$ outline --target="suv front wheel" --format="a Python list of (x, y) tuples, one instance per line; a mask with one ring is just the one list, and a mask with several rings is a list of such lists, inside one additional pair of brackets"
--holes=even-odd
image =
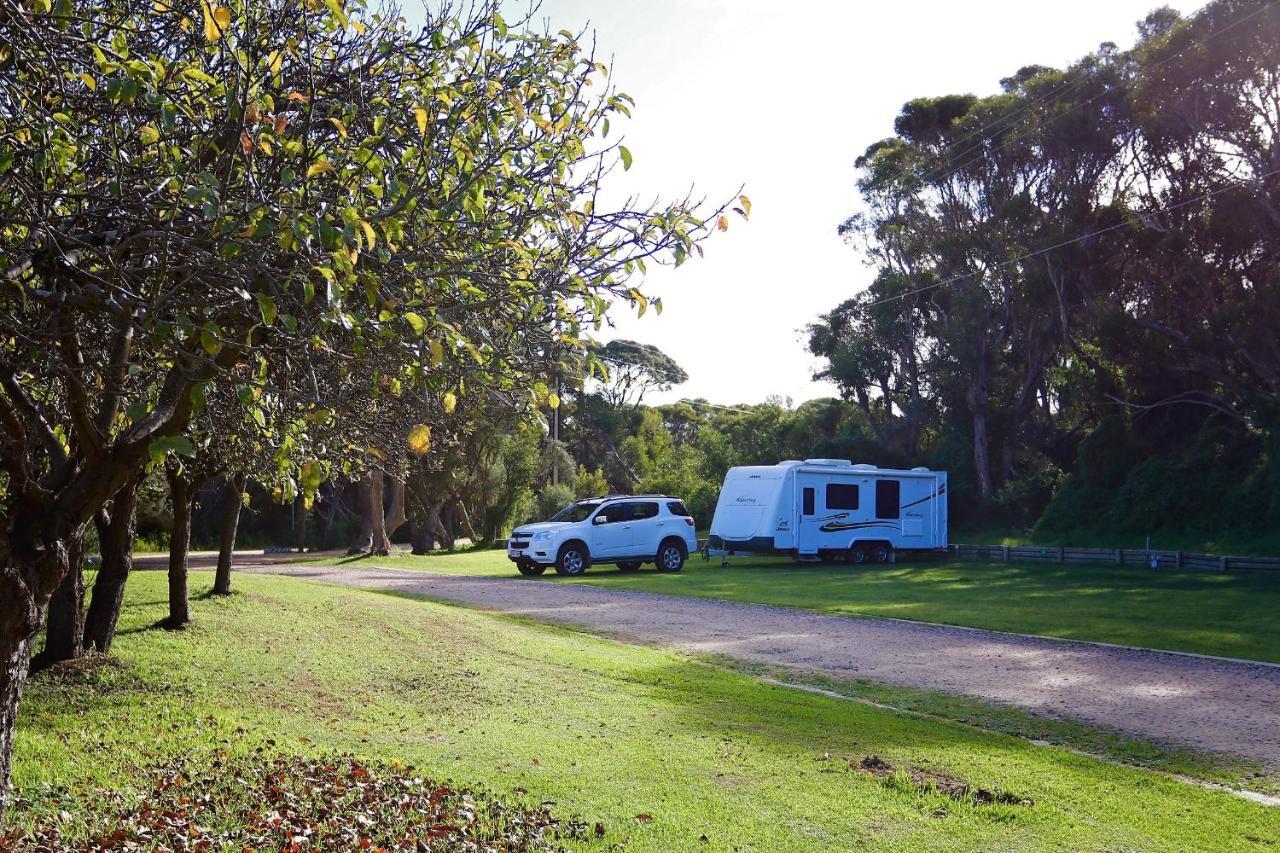
[(556, 573), (563, 576), (575, 576), (583, 574), (589, 565), (589, 557), (584, 547), (577, 543), (568, 543), (560, 549), (556, 563)]
[(529, 576), (533, 576), (542, 575), (547, 567), (528, 560), (522, 560), (516, 564), (520, 575)]
[(681, 571), (687, 557), (685, 545), (678, 540), (670, 539), (663, 542), (659, 549), (656, 562), (660, 571), (673, 573)]

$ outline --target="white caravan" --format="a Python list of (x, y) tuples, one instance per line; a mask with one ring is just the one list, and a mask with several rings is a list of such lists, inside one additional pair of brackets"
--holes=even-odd
[(812, 459), (804, 461), (785, 461), (773, 466), (734, 467), (727, 473), (712, 522), (707, 548), (707, 554), (785, 554), (805, 559), (889, 562), (896, 551), (941, 549), (947, 546), (947, 473), (920, 468), (896, 470), (832, 459)]

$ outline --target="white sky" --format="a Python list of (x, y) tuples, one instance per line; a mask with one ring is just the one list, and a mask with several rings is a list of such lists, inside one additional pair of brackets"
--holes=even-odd
[[(663, 298), (664, 314), (639, 319), (618, 310), (615, 328), (600, 337), (626, 337), (659, 346), (685, 368), (691, 380), (658, 399), (701, 397), (720, 404), (760, 402), (772, 394), (800, 401), (833, 393), (831, 387), (811, 380), (816, 363), (804, 346), (803, 326), (870, 283), (857, 249), (837, 238), (835, 227), (856, 208), (854, 160), (869, 144), (891, 134), (893, 120), (903, 102), (916, 97), (962, 92), (993, 94), (1002, 78), (1031, 63), (1062, 67), (1105, 41), (1131, 46), (1138, 22), (1161, 0), (1077, 0), (1071, 4), (1000, 0), (877, 3), (794, 0), (783, 3), (745, 0), (544, 0), (539, 13), (557, 29), (590, 26), (620, 88), (637, 99), (633, 120), (621, 128), (635, 159), (630, 172), (616, 174), (622, 189), (646, 198), (679, 196), (692, 184), (710, 199), (726, 198), (741, 184), (754, 205), (750, 224), (733, 217), (730, 231), (707, 242), (705, 260), (694, 259), (677, 270), (651, 270), (643, 290)], [(1199, 4), (1170, 0), (1168, 4), (1187, 14)], [(508, 0), (512, 20), (528, 3)]]

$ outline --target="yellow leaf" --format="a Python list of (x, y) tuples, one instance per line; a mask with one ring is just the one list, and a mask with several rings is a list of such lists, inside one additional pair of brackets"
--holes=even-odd
[(96, 82), (93, 77), (86, 73), (81, 73), (79, 76), (89, 90), (96, 90)]
[(144, 144), (154, 144), (160, 139), (160, 133), (154, 126), (148, 125), (140, 129), (139, 134)]
[(751, 211), (751, 207), (752, 207), (750, 199), (745, 195), (741, 195), (739, 199), (744, 214), (744, 218), (749, 218)]
[(281, 69), (283, 58), (283, 50), (275, 50), (269, 56), (269, 68), (272, 75), (278, 75)]
[(559, 408), (560, 401), (559, 396), (554, 393), (550, 393), (547, 399), (548, 407), (554, 410)]
[(423, 456), (427, 454), (430, 448), (431, 438), (431, 428), (425, 424), (419, 424), (411, 429), (408, 434), (407, 443), (409, 449), (411, 453), (417, 456)]
[(428, 118), (428, 115), (425, 109), (421, 107), (414, 107), (414, 112), (420, 134), (425, 138)]
[(438, 366), (443, 362), (443, 347), (439, 341), (433, 340), (429, 342), (431, 365)]
[(211, 8), (208, 2), (202, 2), (201, 7), (204, 20), (204, 35), (207, 41), (217, 41), (228, 27), (231, 19), (230, 11), (225, 7)]
[(340, 120), (333, 117), (329, 117), (329, 121), (337, 130), (342, 139), (346, 139), (348, 135), (348, 132), (345, 124)]
[(442, 398), (442, 407), (446, 413), (451, 414), (455, 411), (457, 403), (457, 398), (455, 394), (451, 392), (446, 392)]
[(258, 147), (263, 153), (269, 156), (273, 155), (273, 150), (272, 146), (267, 138), (265, 136), (258, 138)]
[(370, 223), (362, 219), (357, 221), (364, 234), (367, 248), (372, 249), (376, 243), (376, 234)]
[(325, 161), (318, 161), (310, 166), (306, 173), (306, 177), (312, 177), (319, 174), (333, 170), (333, 165)]

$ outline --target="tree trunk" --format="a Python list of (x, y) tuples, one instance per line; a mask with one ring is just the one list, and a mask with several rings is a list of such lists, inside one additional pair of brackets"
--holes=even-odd
[(30, 672), (37, 672), (59, 662), (81, 658), (84, 652), (84, 630), (85, 624), (84, 601), (83, 541), (67, 542), (69, 561), (68, 568), (50, 600), (47, 614), (44, 648), (30, 662)]
[(383, 472), (379, 470), (376, 474), (371, 490), (371, 503), (369, 511), (372, 528), (370, 554), (387, 556), (390, 552), (390, 545), (385, 523), (385, 515), (383, 495), (385, 478)]
[(183, 628), (190, 623), (188, 584), (188, 560), (194, 487), (185, 475), (169, 473), (169, 480), (173, 510), (173, 522), (171, 532), (168, 571), (169, 615), (163, 626), (172, 630)]
[(989, 439), (987, 429), (987, 414), (985, 409), (975, 408), (973, 415), (974, 449), (974, 457), (980, 501), (985, 504), (992, 496), (993, 491), (989, 453)]
[(430, 553), (434, 548), (439, 537), (440, 525), (439, 519), (442, 503), (438, 501), (432, 501), (425, 504), (419, 516), (415, 519), (413, 545), (413, 553), (419, 555)]
[(391, 537), (407, 520), (405, 509), (405, 503), (406, 487), (404, 481), (398, 478), (393, 478), (391, 482), (391, 500), (384, 517), (384, 525), (385, 535), (389, 543)]
[(414, 520), (412, 524), (411, 545), (413, 555), (427, 555), (433, 550), (435, 543), (434, 529), (420, 517)]
[(13, 518), (0, 538), (0, 824), (8, 805), (13, 740), (22, 690), (29, 670), (31, 651), (35, 637), (43, 622), (49, 599), (69, 567), (71, 559), (63, 541), (41, 542), (34, 533), (35, 520)]
[(306, 499), (300, 490), (294, 500), (293, 514), (294, 528), (294, 548), (300, 553), (304, 553), (306, 549), (307, 529), (307, 514)]
[(11, 625), (9, 620), (5, 620), (0, 635), (0, 826), (3, 821), (9, 798), (13, 738), (22, 690), (29, 668), (31, 647), (34, 640), (35, 630), (29, 630), (22, 624)]
[(459, 497), (455, 502), (457, 517), (462, 527), (463, 531), (470, 541), (473, 547), (480, 543), (472, 525), (467, 511), (465, 505)]
[(988, 432), (988, 418), (989, 398), (987, 386), (988, 367), (986, 361), (987, 350), (985, 344), (980, 350), (974, 370), (972, 385), (968, 396), (973, 418), (973, 448), (977, 482), (980, 502), (985, 505), (990, 499), (993, 492), (990, 457), (990, 442)]
[(243, 495), (247, 482), (247, 477), (242, 473), (237, 473), (228, 479), (224, 491), (225, 504), (223, 510), (220, 533), (219, 553), (212, 594), (223, 595), (231, 595), (231, 572), (239, 518), (243, 505)]
[(342, 497), (342, 489), (328, 482), (328, 495), (325, 499), (325, 509), (323, 517), (323, 524), (321, 538), (321, 547), (328, 547), (331, 540), (332, 529)]
[(360, 485), (360, 502), (361, 524), (357, 541), (349, 550), (350, 554), (387, 554), (383, 505), (383, 473), (380, 469), (372, 468), (366, 474)]
[(445, 504), (438, 514), (438, 535), (442, 547), (446, 550), (451, 550), (455, 547), (454, 522), (454, 511), (452, 506)]
[(104, 654), (108, 652), (113, 641), (127, 580), (132, 568), (132, 551), (136, 519), (136, 501), (142, 478), (134, 478), (124, 485), (112, 500), (109, 513), (99, 513), (95, 518), (99, 537), (101, 562), (93, 587), (84, 629), (84, 644), (87, 649)]

